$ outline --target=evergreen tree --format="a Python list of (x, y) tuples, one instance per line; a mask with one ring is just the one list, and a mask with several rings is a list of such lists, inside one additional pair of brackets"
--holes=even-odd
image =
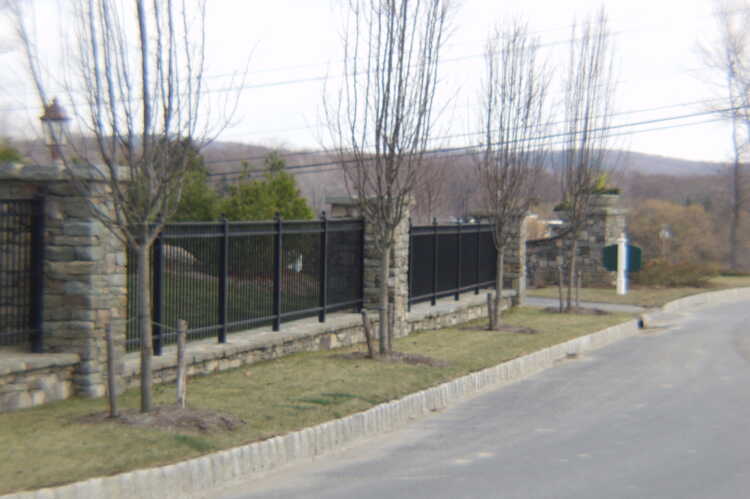
[(272, 153), (264, 160), (264, 166), (267, 171), (261, 179), (251, 180), (247, 179), (229, 187), (230, 196), (222, 202), (222, 210), (227, 219), (236, 221), (251, 220), (272, 220), (277, 212), (286, 220), (308, 220), (314, 218), (314, 213), (299, 190), (294, 177), (290, 174), (284, 171), (285, 161), (276, 153)]

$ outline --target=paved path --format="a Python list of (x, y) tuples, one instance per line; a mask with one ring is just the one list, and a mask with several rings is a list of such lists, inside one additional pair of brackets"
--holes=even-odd
[(659, 328), (616, 344), (504, 388), (483, 395), (406, 428), (306, 464), (292, 466), (248, 483), (236, 483), (224, 489), (211, 491), (200, 497), (249, 498), (479, 498), (568, 498), (583, 499), (620, 498), (741, 499), (750, 497), (750, 396), (750, 337), (747, 326), (750, 310), (742, 303), (716, 306), (691, 313), (669, 315)]

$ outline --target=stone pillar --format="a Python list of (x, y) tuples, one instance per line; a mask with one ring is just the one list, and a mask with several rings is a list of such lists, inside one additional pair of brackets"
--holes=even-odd
[(615, 273), (606, 270), (602, 264), (602, 251), (605, 246), (616, 244), (619, 237), (626, 229), (626, 215), (627, 211), (619, 206), (620, 195), (610, 194), (592, 196), (587, 228), (581, 232), (579, 240), (579, 267), (583, 272), (584, 285), (602, 285), (609, 286), (615, 283)]
[(9, 165), (0, 166), (0, 194), (5, 197), (30, 198), (40, 193), (46, 197), (45, 229), (44, 296), (44, 314), (43, 333), (44, 351), (54, 353), (77, 353), (81, 359), (74, 375), (74, 389), (78, 395), (86, 397), (104, 396), (106, 380), (106, 352), (105, 339), (106, 329), (111, 322), (120, 359), (124, 353), (127, 310), (126, 255), (124, 245), (98, 220), (91, 215), (90, 204), (111, 213), (109, 186), (95, 169), (79, 168), (76, 173), (81, 180), (82, 188), (75, 186), (59, 166)]
[[(412, 203), (409, 207), (405, 212), (404, 219), (395, 230), (395, 241), (391, 254), (391, 269), (388, 281), (389, 295), (389, 301), (394, 304), (396, 323), (394, 334), (395, 338), (408, 334), (407, 320), (408, 298), (409, 294), (408, 283), (409, 257), (409, 219)], [(380, 286), (380, 259), (374, 243), (375, 237), (372, 224), (365, 218), (364, 275), (364, 308), (376, 311), (379, 306)], [(330, 213), (349, 216), (358, 216), (360, 211), (353, 207), (356, 201), (349, 198), (332, 198), (327, 201), (331, 204)]]
[[(524, 305), (526, 296), (527, 279), (526, 272), (526, 245), (527, 237), (528, 215), (513, 224), (513, 231), (511, 241), (505, 256), (504, 274), (505, 278), (504, 280), (509, 281), (510, 286), (516, 293), (513, 303), (517, 305)], [(504, 288), (509, 287), (504, 284)]]

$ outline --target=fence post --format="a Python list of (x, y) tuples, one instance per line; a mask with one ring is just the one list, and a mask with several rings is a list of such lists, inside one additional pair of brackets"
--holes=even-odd
[(461, 266), (462, 262), (461, 247), (461, 220), (459, 219), (457, 223), (457, 248), (456, 271), (456, 286), (455, 299), (457, 302), (460, 298), (461, 288)]
[(44, 283), (45, 237), (45, 219), (46, 203), (44, 194), (35, 198), (31, 238), (31, 282), (35, 283), (31, 288), (31, 327), (33, 331), (31, 339), (31, 348), (33, 353), (41, 353), (43, 348)]
[(320, 263), (319, 268), (320, 274), (319, 281), (320, 285), (319, 294), (319, 305), (321, 309), (319, 313), (319, 322), (325, 322), (326, 316), (328, 280), (327, 269), (327, 254), (328, 232), (328, 220), (326, 216), (326, 212), (322, 210), (321, 217), (321, 228), (320, 251)]
[(476, 247), (475, 270), (475, 295), (478, 295), (480, 287), (479, 285), (480, 265), (480, 243), (481, 239), (480, 235), (481, 224), (476, 223)]
[(413, 270), (412, 272), (413, 264), (413, 230), (412, 219), (413, 218), (409, 217), (409, 253), (407, 269), (407, 281), (408, 285), (407, 302), (407, 312), (411, 311), (412, 300), (411, 298), (413, 286)]
[(220, 240), (219, 263), (219, 278), (218, 315), (220, 327), (218, 331), (218, 343), (226, 343), (226, 339), (228, 280), (228, 263), (229, 241), (229, 224), (226, 218), (222, 216), (222, 237)]
[(438, 282), (438, 230), (437, 219), (435, 216), (433, 219), (433, 263), (432, 288), (431, 305), (435, 307), (436, 303)]
[(278, 211), (275, 216), (274, 254), (274, 280), (273, 303), (273, 331), (279, 331), (281, 323), (281, 305), (282, 295), (281, 291), (282, 265), (282, 246), (283, 242), (282, 235), (282, 219), (281, 215)]
[(162, 233), (160, 233), (155, 240), (153, 247), (153, 281), (152, 285), (153, 295), (152, 315), (153, 333), (153, 347), (154, 355), (158, 356), (162, 354), (162, 329), (161, 325), (162, 321), (163, 295), (163, 248)]

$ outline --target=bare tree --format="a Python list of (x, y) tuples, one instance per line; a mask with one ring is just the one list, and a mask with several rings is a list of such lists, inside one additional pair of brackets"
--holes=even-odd
[(492, 216), (494, 225), (494, 244), (497, 251), (495, 295), (494, 300), (489, 302), (490, 329), (500, 329), (505, 255), (531, 205), (538, 180), (544, 168), (545, 142), (539, 138), (545, 136), (549, 124), (547, 102), (550, 74), (538, 55), (538, 41), (530, 38), (525, 24), (517, 21), (504, 30), (497, 28), (487, 41), (485, 52), (485, 76), (482, 93), (484, 152), (477, 164), (479, 182), (485, 210)]
[(614, 84), (610, 37), (608, 29), (606, 13), (603, 8), (595, 19), (589, 19), (580, 25), (573, 24), (568, 69), (564, 92), (564, 128), (565, 142), (560, 175), (563, 204), (568, 218), (568, 228), (566, 250), (567, 289), (565, 311), (573, 308), (573, 291), (577, 269), (578, 239), (589, 221), (589, 215), (594, 188), (604, 172), (604, 162), (607, 144), (607, 128), (611, 119)]
[(336, 100), (325, 100), (326, 116), (332, 140), (340, 158), (349, 192), (358, 198), (361, 212), (373, 226), (374, 245), (379, 256), (380, 312), (379, 337), (381, 354), (389, 352), (388, 285), (395, 232), (412, 201), (416, 181), (431, 130), (438, 71), (438, 57), (444, 43), (450, 4), (448, 0), (350, 0), (347, 6), (347, 20), (343, 36), (346, 81)]
[(726, 109), (727, 100), (729, 111), (724, 112), (731, 125), (733, 156), (730, 168), (729, 183), (729, 202), (730, 208), (728, 241), (729, 247), (728, 262), (730, 269), (737, 269), (739, 265), (739, 253), (741, 246), (740, 229), (747, 202), (747, 183), (745, 165), (750, 147), (750, 6), (746, 1), (728, 3), (724, 0), (716, 0), (716, 20), (719, 38), (718, 45), (700, 47), (705, 64), (722, 78), (722, 89), (725, 99), (721, 107)]
[(417, 180), (415, 184), (415, 217), (418, 223), (429, 223), (435, 217), (439, 217), (444, 207), (447, 191), (446, 185), (450, 180), (450, 176), (451, 156), (432, 156), (423, 162), (417, 173)]
[[(75, 5), (72, 28), (75, 34), (67, 69), (82, 88), (70, 88), (71, 96), (83, 95), (84, 104), (72, 107), (77, 119), (94, 139), (95, 147), (75, 150), (76, 162), (82, 161), (106, 183), (108, 202), (103, 205), (90, 204), (91, 213), (136, 255), (138, 324), (141, 335), (141, 410), (145, 412), (152, 410), (152, 357), (151, 290), (148, 263), (149, 250), (164, 224), (178, 206), (184, 177), (194, 149), (208, 141), (209, 127), (204, 107), (205, 25), (205, 3), (174, 0), (151, 2), (136, 0), (130, 4), (105, 0), (79, 0)], [(17, 33), (27, 59), (29, 70), (42, 103), (47, 104), (47, 93), (38, 51), (26, 27), (23, 9), (17, 3), (14, 8)], [(62, 151), (62, 163), (75, 184), (85, 189), (72, 155)]]

